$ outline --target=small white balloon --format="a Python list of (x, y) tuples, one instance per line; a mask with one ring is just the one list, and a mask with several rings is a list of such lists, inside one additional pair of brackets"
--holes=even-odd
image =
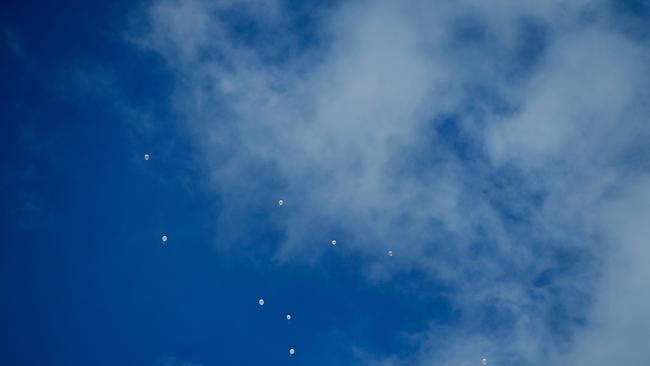
[(259, 303), (260, 306), (263, 306), (265, 302), (264, 299), (259, 299), (258, 303)]
[(281, 198), (278, 202), (278, 205), (281, 206), (285, 203), (284, 202)]
[(390, 250), (387, 252), (388, 256), (391, 256), (392, 258), (393, 254), (393, 252), (394, 251)]
[(286, 317), (287, 320), (291, 320), (291, 318), (292, 318), (290, 314), (287, 314)]
[(481, 360), (481, 364), (484, 366), (488, 364), (488, 360), (486, 358), (482, 358)]
[(290, 355), (294, 355), (295, 353), (295, 349), (291, 348), (290, 347), (289, 352)]
[(331, 243), (334, 247), (337, 243), (336, 240), (332, 240)]
[(150, 155), (149, 154), (145, 154), (144, 156), (144, 160), (148, 161), (150, 159)]
[(162, 238), (162, 242), (165, 243), (168, 239), (167, 235), (163, 235)]

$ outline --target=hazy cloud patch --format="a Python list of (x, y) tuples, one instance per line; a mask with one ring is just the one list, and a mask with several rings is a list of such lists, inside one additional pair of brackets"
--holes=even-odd
[[(230, 2), (219, 6), (198, 0), (189, 2), (158, 1), (145, 13), (149, 28), (132, 37), (137, 45), (164, 58), (176, 77), (175, 104), (204, 154), (206, 168), (225, 207), (219, 222), (221, 244), (230, 242), (234, 249), (254, 253), (238, 220), (249, 212), (275, 209), (277, 198), (285, 199), (281, 218), (268, 214), (282, 238), (272, 253), (278, 261), (317, 260), (335, 231), (341, 248), (361, 257), (369, 280), (388, 281), (394, 271), (416, 269), (456, 289), (452, 301), (463, 315), (456, 329), (442, 329), (433, 324), (429, 333), (414, 336), (421, 351), (410, 360), (380, 359), (358, 353), (369, 363), (466, 365), (475, 364), (483, 354), (497, 364), (642, 364), (650, 355), (640, 340), (647, 339), (649, 298), (642, 289), (650, 278), (639, 258), (647, 258), (645, 222), (650, 214), (647, 188), (650, 128), (648, 122), (648, 46), (620, 31), (604, 2), (574, 1), (484, 3), (479, 1), (432, 4), (428, 2), (360, 2), (322, 9), (314, 19), (317, 44), (305, 47), (289, 30), (293, 25), (280, 4), (272, 2)], [(231, 29), (224, 15), (240, 11), (257, 25), (244, 39)], [(393, 265), (385, 265), (382, 257), (388, 247), (395, 252)]]

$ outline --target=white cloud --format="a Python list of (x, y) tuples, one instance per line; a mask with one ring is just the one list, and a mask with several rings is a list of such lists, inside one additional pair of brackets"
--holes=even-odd
[[(416, 268), (458, 289), (452, 301), (464, 314), (461, 329), (436, 329), (417, 337), (422, 351), (410, 361), (422, 364), (471, 365), (485, 353), (493, 361), (502, 363), (583, 365), (641, 364), (650, 354), (641, 343), (647, 336), (649, 295), (641, 295), (650, 277), (641, 260), (648, 257), (644, 223), (650, 216), (647, 188), (650, 128), (647, 123), (648, 48), (617, 32), (601, 2), (574, 1), (485, 3), (480, 1), (432, 4), (425, 2), (360, 2), (322, 10), (316, 16), (318, 47), (303, 49), (288, 31), (288, 20), (277, 3), (228, 3), (219, 7), (199, 0), (191, 2), (160, 1), (149, 10), (150, 32), (138, 38), (138, 44), (163, 56), (177, 74), (177, 105), (197, 139), (225, 208), (219, 220), (225, 241), (246, 242), (236, 218), (252, 208), (271, 207), (278, 198), (286, 199), (278, 225), (285, 235), (275, 254), (277, 260), (316, 260), (334, 231), (341, 246), (363, 256), (369, 279), (384, 280), (394, 271)], [(277, 38), (262, 37), (245, 42), (232, 35), (222, 15), (235, 8)], [(448, 119), (456, 121), (458, 137), (474, 151), (464, 158), (437, 128)], [(488, 306), (511, 320), (494, 334), (485, 334), (480, 325)], [(519, 70), (532, 56), (520, 56), (528, 47), (539, 47), (539, 61)], [(388, 247), (395, 251), (395, 266), (386, 266), (381, 258)], [(557, 259), (558, 253), (570, 253), (578, 260)], [(393, 358), (380, 360), (377, 364), (400, 364)], [(546, 273), (548, 285), (533, 284)], [(544, 40), (538, 45), (529, 45), (535, 35)], [(552, 326), (553, 320), (570, 322)]]

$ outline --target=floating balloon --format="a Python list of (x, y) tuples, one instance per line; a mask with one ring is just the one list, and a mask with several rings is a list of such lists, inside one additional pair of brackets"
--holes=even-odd
[(278, 202), (278, 206), (282, 206), (284, 203), (284, 202), (281, 198)]
[(286, 317), (287, 320), (291, 320), (291, 318), (292, 318), (290, 314), (287, 314)]
[(150, 159), (150, 155), (149, 154), (145, 154), (144, 156), (144, 160), (148, 161)]
[(163, 235), (162, 238), (162, 242), (165, 243), (168, 239), (167, 235)]
[(336, 240), (332, 240), (331, 243), (334, 247), (337, 243)]
[(388, 256), (391, 256), (392, 258), (393, 254), (393, 252), (394, 251), (390, 250), (387, 252)]
[(259, 303), (260, 306), (263, 306), (265, 302), (264, 299), (259, 299), (258, 303)]
[(488, 360), (486, 358), (482, 358), (481, 360), (481, 364), (484, 366), (488, 364)]
[(290, 355), (294, 355), (295, 353), (295, 349), (291, 348), (290, 347), (289, 352)]

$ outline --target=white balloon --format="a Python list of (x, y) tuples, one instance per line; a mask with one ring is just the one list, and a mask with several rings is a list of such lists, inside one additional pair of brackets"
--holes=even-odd
[(488, 362), (486, 358), (482, 358), (481, 361), (482, 365), (485, 365), (483, 366), (487, 365)]
[(393, 254), (393, 252), (394, 251), (390, 250), (387, 252), (388, 256), (391, 256), (392, 258)]
[(287, 314), (286, 317), (287, 320), (291, 320), (291, 318), (292, 318), (290, 314)]
[(144, 156), (144, 160), (149, 160), (150, 159), (150, 155), (149, 154), (145, 154)]
[(290, 347), (289, 352), (290, 355), (294, 355), (295, 353), (295, 349), (291, 348)]
[(167, 241), (168, 239), (167, 235), (163, 235), (162, 237), (162, 241), (163, 243)]
[(284, 202), (281, 198), (278, 202), (278, 205), (281, 206), (285, 203)]
[(332, 240), (331, 243), (331, 244), (335, 246), (337, 244), (336, 240)]
[(263, 306), (265, 302), (264, 299), (259, 299), (258, 303), (259, 303), (260, 306)]

